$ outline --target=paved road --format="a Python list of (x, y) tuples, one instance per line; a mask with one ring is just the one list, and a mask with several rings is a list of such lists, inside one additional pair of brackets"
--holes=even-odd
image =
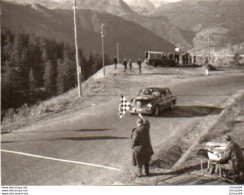
[[(88, 185), (111, 184), (116, 174), (125, 167), (130, 165), (130, 159), (131, 155), (130, 142), (131, 130), (134, 126), (137, 117), (128, 114), (120, 120), (117, 115), (119, 100), (116, 98), (109, 98), (109, 100), (101, 105), (88, 108), (82, 112), (67, 116), (45, 121), (41, 125), (37, 125), (9, 134), (2, 135), (2, 150), (1, 154), (2, 162), (2, 185)], [(234, 75), (230, 76), (219, 76), (203, 77), (175, 85), (169, 85), (173, 92), (178, 95), (178, 107), (172, 112), (168, 111), (164, 113), (158, 118), (148, 117), (151, 123), (151, 134), (152, 144), (155, 150), (159, 150), (161, 144), (169, 141), (172, 136), (174, 136), (193, 124), (198, 122), (205, 116), (209, 114), (214, 110), (219, 110), (221, 103), (237, 90), (244, 88), (244, 75)]]

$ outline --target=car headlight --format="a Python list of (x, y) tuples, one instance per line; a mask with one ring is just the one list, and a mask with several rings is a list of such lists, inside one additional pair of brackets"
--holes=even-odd
[(152, 104), (150, 103), (149, 102), (146, 106), (150, 108), (152, 107)]

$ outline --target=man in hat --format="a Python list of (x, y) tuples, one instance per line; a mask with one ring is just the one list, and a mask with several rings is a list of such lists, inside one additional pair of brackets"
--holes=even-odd
[(137, 121), (137, 126), (134, 130), (133, 128), (131, 139), (132, 138), (133, 159), (133, 165), (136, 166), (137, 164), (138, 168), (138, 176), (142, 176), (142, 166), (144, 165), (146, 175), (149, 175), (149, 163), (154, 152), (153, 151), (150, 139), (150, 135), (149, 132), (150, 128), (150, 124), (148, 120), (146, 120), (140, 113), (138, 114), (139, 118)]
[(240, 146), (236, 143), (232, 141), (231, 136), (225, 134), (224, 139), (226, 143), (226, 147), (222, 156), (217, 160), (220, 164), (221, 168), (229, 170), (235, 169), (234, 168), (238, 170), (243, 170), (244, 166), (244, 159)]
[[(222, 138), (224, 138), (226, 145), (225, 149), (222, 155), (214, 161), (217, 163), (216, 166), (215, 166), (211, 167), (216, 169), (214, 170), (217, 171), (219, 167), (223, 170), (236, 170), (240, 177), (239, 179), (241, 180), (243, 179), (244, 167), (244, 158), (240, 147), (237, 143), (233, 142), (230, 136), (228, 135), (226, 135)], [(213, 169), (212, 169), (212, 173), (210, 174), (213, 174)]]

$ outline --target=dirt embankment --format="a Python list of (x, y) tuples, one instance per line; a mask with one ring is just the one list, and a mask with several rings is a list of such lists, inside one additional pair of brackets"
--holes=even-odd
[(207, 116), (200, 124), (193, 128), (193, 131), (187, 135), (182, 139), (178, 141), (183, 142), (179, 144), (189, 145), (189, 147), (183, 154), (179, 159), (173, 166), (172, 169), (178, 169), (184, 167), (191, 166), (199, 163), (201, 159), (198, 157), (196, 157), (196, 153), (200, 148), (204, 148), (207, 142), (211, 141), (218, 142), (222, 142), (223, 135), (228, 134), (232, 135), (233, 139), (234, 140), (239, 143), (243, 143), (244, 136), (236, 136), (234, 134), (241, 135), (241, 129), (236, 129), (235, 127), (237, 124), (240, 125), (240, 123), (244, 124), (243, 118), (244, 116), (244, 110), (243, 106), (244, 102), (244, 91), (241, 90), (221, 105), (225, 109), (217, 116), (215, 120), (209, 120)]

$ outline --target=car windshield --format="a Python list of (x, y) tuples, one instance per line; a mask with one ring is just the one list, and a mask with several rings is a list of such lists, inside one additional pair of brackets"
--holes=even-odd
[(140, 95), (149, 95), (160, 96), (161, 92), (161, 90), (160, 89), (150, 88), (145, 88), (141, 90), (139, 94)]

